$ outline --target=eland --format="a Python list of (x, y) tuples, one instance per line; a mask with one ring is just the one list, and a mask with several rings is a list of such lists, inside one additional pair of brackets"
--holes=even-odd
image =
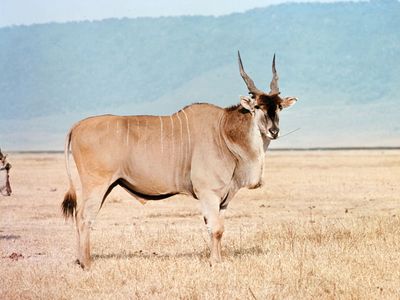
[[(270, 86), (270, 92), (265, 92), (257, 88), (252, 80), (244, 70), (239, 51), (238, 58), (240, 74), (248, 88), (249, 96), (241, 96), (239, 104), (227, 108), (223, 108), (210, 104), (192, 104), (169, 116), (124, 116), (106, 115), (87, 118), (74, 125), (67, 134), (65, 146), (65, 158), (70, 187), (61, 203), (65, 218), (72, 217), (76, 220), (77, 238), (77, 261), (85, 270), (91, 267), (90, 244), (90, 228), (108, 195), (114, 187), (120, 186), (141, 201), (165, 199), (178, 194), (186, 194), (199, 201), (204, 219), (211, 238), (211, 250), (210, 263), (215, 264), (221, 260), (221, 240), (224, 230), (224, 222), (223, 217), (230, 201), (241, 188), (258, 188), (261, 184), (265, 153), (271, 141), (279, 138), (279, 114), (281, 110), (292, 105), (298, 100), (294, 97), (281, 98), (278, 83), (278, 77), (275, 66), (275, 54), (272, 63), (273, 76)], [(69, 162), (70, 147), (78, 171), (82, 187), (82, 195), (78, 202), (71, 176)]]

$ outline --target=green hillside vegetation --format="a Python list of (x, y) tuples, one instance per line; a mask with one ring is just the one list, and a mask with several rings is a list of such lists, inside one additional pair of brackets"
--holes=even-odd
[[(238, 71), (236, 52), (240, 48), (245, 68), (260, 88), (267, 89), (271, 76), (270, 66), (273, 53), (277, 53), (277, 62), (282, 94), (301, 97), (301, 102), (283, 117), (284, 126), (295, 126), (314, 130), (305, 140), (321, 137), (334, 133), (345, 140), (341, 134), (352, 126), (356, 129), (349, 141), (354, 141), (354, 134), (382, 136), (386, 134), (389, 145), (395, 144), (400, 128), (395, 120), (399, 114), (393, 111), (400, 108), (400, 3), (396, 1), (375, 1), (360, 3), (307, 4), (291, 4), (279, 5), (221, 17), (179, 17), (112, 19), (102, 21), (8, 27), (0, 29), (0, 98), (2, 110), (0, 124), (9, 124), (9, 130), (0, 132), (0, 143), (13, 148), (23, 148), (30, 143), (35, 147), (62, 148), (62, 136), (73, 121), (83, 116), (101, 113), (136, 114), (146, 113), (157, 114), (170, 113), (191, 102), (211, 102), (222, 106), (234, 104), (246, 90)], [(33, 128), (40, 133), (40, 144), (34, 139), (23, 136)], [(294, 138), (295, 146), (302, 146), (303, 133)], [(55, 146), (46, 136), (61, 137)], [(48, 126), (46, 122), (53, 116), (58, 126)], [(321, 146), (330, 144), (320, 138)], [(336, 120), (343, 118), (350, 119), (343, 123)], [(323, 122), (316, 130), (315, 122)]]

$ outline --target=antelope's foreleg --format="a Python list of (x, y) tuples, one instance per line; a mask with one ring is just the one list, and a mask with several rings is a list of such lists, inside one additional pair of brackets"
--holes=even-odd
[(206, 225), (210, 235), (211, 243), (211, 255), (210, 260), (211, 266), (221, 261), (221, 241), (224, 230), (224, 224), (223, 219), (220, 215), (220, 198), (212, 193), (204, 194), (199, 197), (204, 218)]

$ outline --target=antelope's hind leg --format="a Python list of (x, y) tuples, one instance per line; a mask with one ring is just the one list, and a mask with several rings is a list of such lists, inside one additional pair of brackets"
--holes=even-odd
[(90, 241), (90, 232), (91, 228), (100, 209), (103, 201), (108, 194), (109, 184), (105, 185), (99, 185), (87, 187), (83, 186), (82, 197), (82, 201), (79, 206), (78, 204), (76, 216), (77, 238), (77, 261), (83, 269), (88, 270), (91, 266)]

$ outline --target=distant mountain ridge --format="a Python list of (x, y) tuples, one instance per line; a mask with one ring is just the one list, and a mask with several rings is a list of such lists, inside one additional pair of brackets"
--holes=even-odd
[[(292, 147), (311, 146), (337, 146), (342, 143), (348, 146), (372, 145), (368, 137), (374, 137), (374, 146), (396, 144), (400, 128), (395, 120), (398, 116), (394, 110), (400, 108), (400, 3), (396, 1), (372, 1), (374, 2), (315, 4), (283, 4), (220, 17), (176, 17), (119, 19), (0, 28), (0, 98), (1, 104), (0, 127), (9, 129), (0, 132), (0, 146), (16, 149), (59, 149), (62, 144), (62, 135), (73, 122), (83, 116), (104, 113), (129, 114), (168, 114), (192, 102), (209, 102), (224, 106), (236, 103), (239, 95), (247, 92), (238, 72), (236, 50), (241, 50), (245, 68), (260, 88), (267, 89), (271, 76), (270, 66), (273, 53), (277, 53), (277, 63), (282, 94), (299, 96), (301, 101), (282, 118), (282, 126), (309, 128), (307, 136), (297, 133), (298, 140), (289, 138), (296, 144)], [(335, 135), (339, 144), (328, 142), (327, 135)], [(321, 123), (316, 129), (307, 122)], [(350, 126), (352, 135), (346, 138)]]

